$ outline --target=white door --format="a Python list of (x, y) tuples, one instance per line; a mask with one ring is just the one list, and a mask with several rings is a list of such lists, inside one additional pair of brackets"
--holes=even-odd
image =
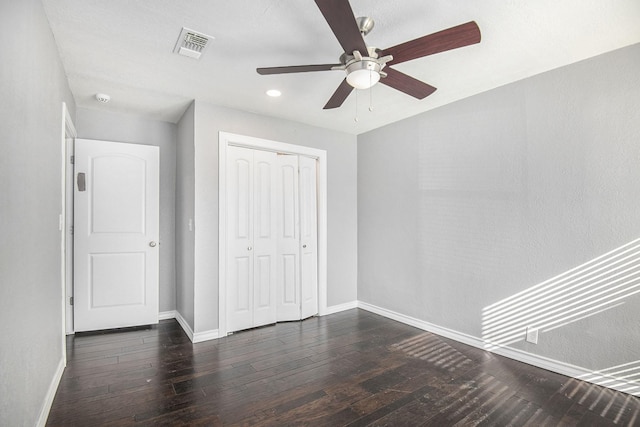
[(317, 183), (316, 160), (311, 158), (300, 156), (299, 161), (299, 188), (300, 210), (300, 247), (301, 293), (301, 318), (305, 319), (318, 313), (318, 264), (317, 241)]
[(76, 332), (158, 323), (159, 297), (159, 148), (152, 146), (77, 139), (75, 145), (74, 232), (74, 324)]
[(300, 320), (318, 314), (317, 233), (317, 214), (316, 163), (315, 159), (294, 155), (278, 155), (278, 246), (278, 294), (277, 317), (278, 321)]
[(277, 321), (284, 321), (301, 320), (300, 266), (299, 200), (298, 156), (279, 154), (278, 159), (277, 186), (277, 205), (278, 209), (276, 214), (278, 218), (277, 228), (278, 232), (277, 277), (278, 284), (277, 299)]
[(276, 154), (239, 147), (227, 147), (227, 182), (228, 188), (227, 211), (227, 328), (229, 332), (275, 323), (276, 319), (276, 240), (275, 236), (276, 224), (273, 213), (275, 208), (275, 194), (274, 189), (276, 166)]

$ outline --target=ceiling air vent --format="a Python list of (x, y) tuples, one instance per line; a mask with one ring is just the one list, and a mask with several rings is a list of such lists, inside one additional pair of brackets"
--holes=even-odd
[(199, 59), (204, 50), (210, 41), (215, 38), (183, 27), (173, 52), (185, 56), (190, 57), (195, 59)]

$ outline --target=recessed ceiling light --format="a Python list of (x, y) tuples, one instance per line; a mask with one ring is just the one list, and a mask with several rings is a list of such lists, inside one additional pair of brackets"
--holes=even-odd
[(281, 96), (281, 92), (279, 90), (273, 89), (271, 89), (266, 91), (266, 94), (271, 97), (277, 97)]

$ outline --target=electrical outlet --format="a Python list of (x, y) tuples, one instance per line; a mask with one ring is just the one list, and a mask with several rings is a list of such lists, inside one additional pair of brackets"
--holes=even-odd
[(538, 342), (538, 328), (528, 327), (526, 329), (526, 341), (535, 344), (539, 343)]

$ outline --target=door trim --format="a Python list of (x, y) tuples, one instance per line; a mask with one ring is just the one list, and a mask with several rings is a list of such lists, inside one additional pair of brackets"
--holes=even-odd
[(227, 336), (226, 307), (226, 179), (227, 146), (236, 146), (288, 154), (301, 155), (314, 158), (318, 161), (317, 173), (318, 199), (318, 215), (317, 219), (318, 231), (318, 315), (327, 315), (327, 154), (325, 150), (230, 133), (220, 131), (219, 136), (218, 170), (219, 174), (219, 209), (218, 262), (219, 306), (218, 327), (219, 337)]
[(59, 221), (61, 236), (61, 274), (62, 316), (62, 349), (64, 364), (66, 367), (66, 335), (73, 332), (73, 310), (69, 308), (68, 289), (73, 285), (67, 281), (67, 261), (73, 258), (73, 239), (71, 231), (67, 225), (67, 219), (68, 215), (67, 208), (68, 203), (72, 200), (73, 190), (72, 179), (68, 180), (68, 171), (74, 167), (70, 164), (70, 152), (67, 142), (68, 137), (74, 139), (77, 137), (77, 132), (68, 109), (66, 103), (62, 101), (61, 146), (61, 212)]
[(66, 290), (64, 294), (64, 306), (66, 310), (66, 326), (65, 331), (66, 335), (75, 333), (73, 321), (73, 307), (70, 303), (70, 299), (73, 295), (73, 236), (72, 232), (73, 220), (73, 185), (74, 167), (71, 162), (71, 158), (74, 154), (74, 146), (77, 136), (77, 132), (68, 112), (65, 105), (65, 141), (66, 151), (64, 159), (65, 165), (63, 172), (66, 176), (66, 181), (64, 197), (65, 197), (65, 210), (63, 222), (66, 243), (65, 252), (66, 256), (65, 273), (64, 281)]

